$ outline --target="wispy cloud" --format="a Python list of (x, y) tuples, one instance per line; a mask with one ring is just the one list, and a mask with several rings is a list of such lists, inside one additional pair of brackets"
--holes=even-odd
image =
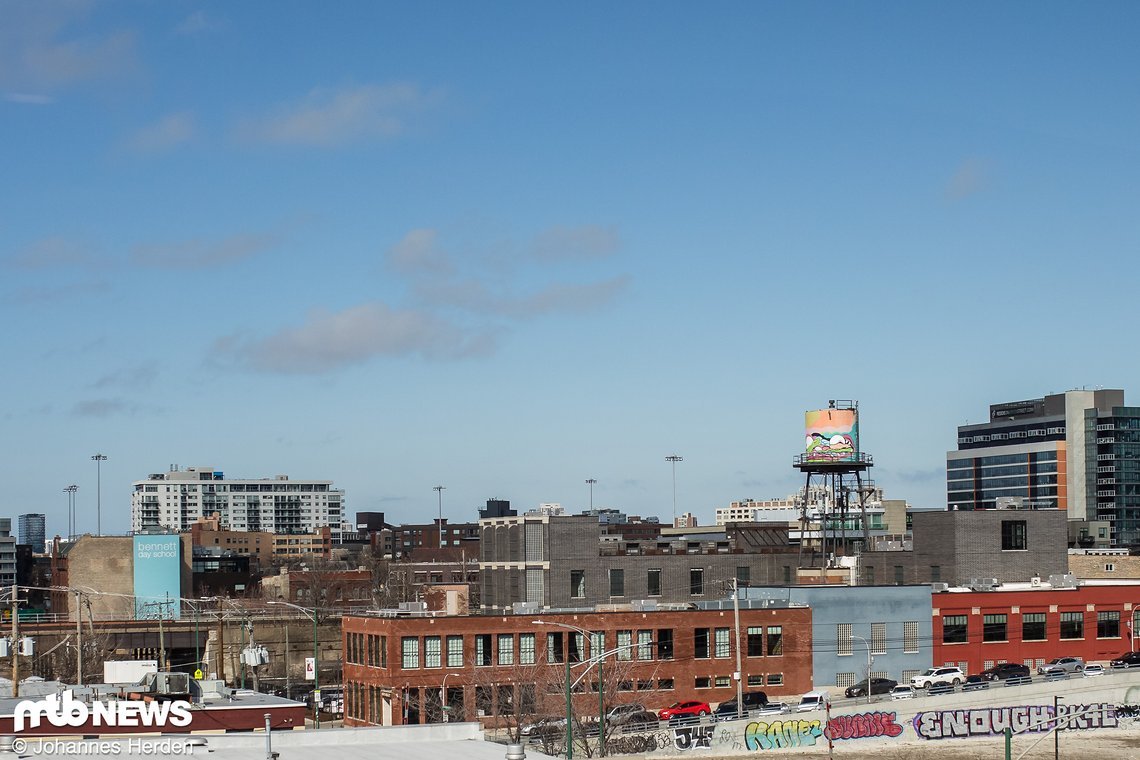
[(167, 150), (190, 141), (195, 136), (196, 130), (195, 123), (192, 115), (188, 113), (169, 114), (157, 122), (139, 130), (127, 139), (126, 146), (131, 150), (142, 153), (153, 153)]
[(444, 307), (460, 309), (479, 314), (518, 318), (529, 318), (557, 312), (585, 312), (610, 303), (629, 285), (630, 276), (622, 275), (604, 281), (581, 284), (560, 284), (552, 285), (530, 294), (520, 296), (492, 293), (484, 283), (473, 280), (459, 283), (418, 285), (415, 289), (421, 301)]
[(230, 264), (270, 249), (279, 242), (278, 236), (271, 234), (239, 234), (217, 241), (193, 240), (175, 243), (136, 245), (131, 252), (131, 261), (138, 266), (172, 270), (196, 270)]
[(219, 18), (212, 15), (208, 16), (203, 10), (196, 10), (185, 18), (175, 26), (175, 32), (180, 35), (191, 36), (199, 34), (223, 27), (227, 25)]
[(99, 265), (99, 258), (88, 245), (60, 236), (54, 236), (39, 240), (16, 252), (9, 260), (12, 265), (21, 269), (35, 270), (57, 268), (91, 267)]
[(952, 200), (960, 200), (985, 190), (989, 184), (988, 168), (982, 160), (975, 158), (971, 158), (966, 160), (957, 168), (945, 187), (945, 195)]
[(100, 8), (95, 2), (5, 3), (0, 31), (0, 89), (18, 92), (47, 92), (77, 84), (109, 79), (133, 72), (138, 68), (136, 39), (133, 31), (122, 29), (100, 32), (89, 31), (86, 24), (89, 15)]
[(431, 359), (459, 359), (485, 355), (494, 348), (494, 334), (490, 331), (469, 331), (427, 312), (408, 310), (395, 310), (382, 303), (369, 303), (351, 307), (340, 312), (314, 311), (303, 326), (282, 330), (275, 335), (259, 340), (244, 340), (238, 337), (225, 338), (215, 344), (212, 357), (223, 364), (246, 364), (256, 370), (302, 374), (323, 373), (378, 357), (420, 356)]
[(31, 105), (48, 105), (54, 103), (55, 99), (49, 95), (30, 93), (8, 92), (3, 95), (3, 99), (8, 102)]
[(283, 106), (274, 114), (245, 122), (240, 126), (239, 134), (246, 139), (277, 144), (290, 144), (332, 147), (364, 139), (391, 138), (405, 132), (409, 117), (440, 101), (439, 93), (425, 92), (415, 84), (397, 83), (384, 85), (366, 85), (335, 90), (321, 89), (312, 91), (301, 102)]
[(538, 234), (531, 244), (532, 255), (541, 260), (551, 261), (584, 259), (605, 257), (615, 252), (620, 247), (620, 240), (616, 228), (596, 225), (585, 225), (576, 227), (554, 226)]
[(136, 407), (120, 399), (108, 398), (80, 400), (71, 409), (71, 415), (75, 417), (83, 417), (104, 418), (113, 416), (133, 414), (137, 411)]
[(434, 229), (416, 229), (409, 232), (387, 251), (385, 258), (388, 266), (397, 272), (405, 274), (431, 273), (436, 274), (449, 274), (452, 270), (452, 264), (447, 254), (439, 248), (437, 241), (438, 235)]
[(101, 390), (112, 388), (117, 388), (127, 390), (145, 390), (152, 385), (158, 374), (157, 368), (154, 363), (147, 363), (141, 365), (125, 368), (103, 375), (90, 384), (90, 389)]

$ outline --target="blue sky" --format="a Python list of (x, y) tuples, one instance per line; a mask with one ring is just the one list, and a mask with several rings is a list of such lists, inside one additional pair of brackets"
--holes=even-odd
[(0, 290), (6, 514), (46, 511), (50, 533), (65, 531), (66, 484), (78, 483), (79, 528), (94, 529), (96, 468), (89, 456), (102, 451), (104, 529), (128, 529), (130, 482), (173, 465), (213, 465), (236, 477), (326, 477), (346, 489), (348, 510), (384, 510), (394, 522), (432, 520), (441, 483), (446, 517), (469, 520), (488, 497), (508, 498), (522, 510), (550, 500), (581, 509), (594, 477), (594, 505), (668, 517), (673, 506), (668, 454), (677, 452), (677, 506), (706, 522), (732, 499), (784, 496), (801, 483), (790, 459), (802, 448), (803, 412), (838, 397), (860, 401), (863, 448), (875, 457), (874, 477), (890, 497), (944, 507), (944, 457), (961, 423), (984, 420), (989, 404), (1085, 386), (1136, 388), (1135, 291), (1140, 217), (1140, 60), (1134, 40), (1140, 9), (1135, 3), (428, 3), (174, 2), (0, 2)]

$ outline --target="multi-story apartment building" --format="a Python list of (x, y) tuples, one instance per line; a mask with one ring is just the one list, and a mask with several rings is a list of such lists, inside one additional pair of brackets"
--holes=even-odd
[(1073, 390), (1036, 399), (990, 405), (989, 422), (958, 427), (958, 449), (947, 453), (947, 500), (952, 509), (981, 509), (1005, 506), (1062, 509), (1071, 520), (1107, 523), (1111, 546), (1140, 545), (1140, 408), (1124, 406), (1123, 389), (1096, 390)]
[(20, 544), (31, 545), (33, 553), (45, 553), (46, 529), (46, 515), (37, 513), (18, 515), (18, 540)]
[(186, 531), (200, 518), (218, 515), (222, 529), (233, 531), (264, 531), (279, 534), (313, 534), (326, 527), (330, 529), (333, 542), (339, 544), (344, 514), (344, 491), (333, 488), (329, 480), (291, 480), (285, 474), (269, 479), (232, 479), (211, 467), (192, 467), (149, 475), (148, 479), (133, 482), (132, 505), (132, 531), (139, 532), (155, 529)]
[(11, 535), (12, 522), (10, 518), (0, 518), (0, 587), (11, 586), (16, 583), (16, 549), (17, 541), (16, 537)]

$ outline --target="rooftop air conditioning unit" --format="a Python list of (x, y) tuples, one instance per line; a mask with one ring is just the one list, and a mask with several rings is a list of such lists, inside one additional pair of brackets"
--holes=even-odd
[(515, 602), (513, 605), (513, 613), (516, 615), (525, 615), (537, 613), (540, 608), (539, 602)]
[(932, 592), (946, 592), (949, 588), (949, 584), (944, 582), (935, 582), (930, 584), (931, 586)]
[(632, 610), (645, 612), (657, 610), (658, 605), (657, 600), (647, 599), (643, 599), (641, 600), (632, 600), (630, 604)]

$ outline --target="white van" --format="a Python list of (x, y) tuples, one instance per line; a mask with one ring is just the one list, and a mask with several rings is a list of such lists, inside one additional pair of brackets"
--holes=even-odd
[(824, 691), (813, 690), (806, 693), (801, 697), (801, 700), (796, 709), (800, 712), (804, 712), (816, 710), (825, 710), (830, 701), (828, 692)]

